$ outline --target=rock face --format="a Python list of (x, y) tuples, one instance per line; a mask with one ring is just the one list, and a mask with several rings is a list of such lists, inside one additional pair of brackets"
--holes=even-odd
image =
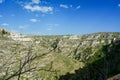
[(2, 28), (0, 28), (1, 33), (4, 29)]
[(32, 41), (32, 39), (30, 38), (26, 38), (26, 36), (15, 33), (11, 32), (9, 37), (16, 41)]
[(69, 39), (74, 40), (79, 39), (77, 35), (73, 35), (72, 37), (71, 35)]
[(21, 34), (9, 31), (5, 30), (4, 28), (0, 28), (0, 37), (4, 38), (2, 37), (7, 38), (17, 41), (32, 41), (32, 39), (28, 37), (24, 36), (26, 35), (21, 35)]
[(0, 32), (1, 34), (5, 34), (6, 32), (4, 28), (0, 28)]
[(106, 80), (120, 80), (120, 74), (118, 74), (114, 76)]

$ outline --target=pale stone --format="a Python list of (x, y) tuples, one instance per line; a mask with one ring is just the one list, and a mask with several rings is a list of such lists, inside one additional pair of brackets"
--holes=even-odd
[(72, 37), (71, 35), (69, 39), (79, 39), (77, 35), (73, 35)]

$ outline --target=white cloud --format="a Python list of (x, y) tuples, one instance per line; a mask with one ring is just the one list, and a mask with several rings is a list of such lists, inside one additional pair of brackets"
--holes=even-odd
[(60, 7), (65, 8), (70, 8), (68, 6), (64, 4), (60, 4)]
[(4, 0), (0, 0), (0, 3), (3, 3)]
[(8, 26), (10, 25), (6, 23), (2, 23), (4, 24), (1, 24), (1, 26)]
[(80, 9), (80, 5), (76, 7), (76, 9)]
[(16, 15), (12, 14), (10, 15), (14, 17)]
[(46, 24), (47, 26), (47, 30), (50, 31), (51, 31), (55, 28), (59, 26), (59, 24)]
[(4, 16), (0, 15), (0, 18)]
[(32, 0), (32, 3), (39, 4), (40, 2), (40, 0)]
[(33, 12), (38, 12), (47, 13), (51, 12), (50, 13), (53, 11), (53, 7), (49, 6), (43, 6), (39, 5), (41, 1), (42, 0), (32, 0), (29, 2), (17, 1), (18, 4), (22, 7), (23, 7), (23, 9)]
[(40, 21), (41, 20), (34, 19), (30, 19), (30, 21), (35, 23), (36, 22)]
[(120, 7), (120, 4), (118, 4), (118, 7)]
[(47, 28), (47, 31), (51, 31), (53, 29), (51, 28)]
[(25, 29), (30, 25), (22, 25), (17, 28), (21, 29)]
[(33, 12), (36, 11), (42, 11), (40, 12), (45, 13), (53, 11), (53, 8), (51, 7), (43, 6), (35, 5), (33, 6), (29, 4), (27, 5), (25, 5), (24, 8)]
[(19, 26), (19, 29), (24, 29), (26, 27), (22, 26)]
[(50, 4), (50, 3), (46, 1), (42, 1), (43, 4)]
[(22, 1), (16, 1), (16, 3), (23, 7), (25, 3)]
[(73, 6), (74, 5), (70, 5), (71, 9)]
[(59, 24), (45, 24), (49, 27), (54, 27), (59, 26)]
[(59, 24), (54, 24), (54, 26), (59, 26)]

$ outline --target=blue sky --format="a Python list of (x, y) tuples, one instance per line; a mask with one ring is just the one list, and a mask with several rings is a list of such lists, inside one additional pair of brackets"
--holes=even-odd
[(66, 34), (82, 34), (98, 32), (120, 32), (120, 0), (0, 0), (0, 27), (13, 31), (26, 34), (51, 34), (55, 35), (55, 34), (59, 35)]

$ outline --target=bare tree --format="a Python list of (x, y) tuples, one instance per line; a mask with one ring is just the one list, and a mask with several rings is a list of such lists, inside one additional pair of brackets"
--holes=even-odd
[[(22, 75), (23, 75), (29, 72), (31, 72), (29, 73), (42, 70), (46, 71), (55, 72), (55, 71), (50, 69), (52, 69), (52, 63), (51, 61), (51, 65), (49, 69), (44, 69), (36, 65), (34, 65), (34, 61), (37, 61), (35, 60), (43, 57), (48, 54), (52, 52), (54, 50), (51, 50), (45, 53), (41, 54), (34, 54), (32, 51), (32, 44), (28, 49), (28, 50), (25, 56), (24, 56), (16, 61), (17, 60), (13, 61), (15, 60), (11, 60), (17, 56), (15, 54), (18, 54), (16, 53), (13, 55), (8, 58), (7, 61), (5, 61), (3, 65), (0, 67), (5, 69), (4, 70), (3, 72), (6, 73), (2, 76), (1, 77), (0, 79), (5, 80), (9, 80), (17, 77), (17, 80), (20, 80), (21, 76)], [(17, 67), (14, 66), (18, 65), (17, 66)], [(14, 69), (15, 68), (17, 69)], [(11, 70), (12, 69), (14, 70)]]

